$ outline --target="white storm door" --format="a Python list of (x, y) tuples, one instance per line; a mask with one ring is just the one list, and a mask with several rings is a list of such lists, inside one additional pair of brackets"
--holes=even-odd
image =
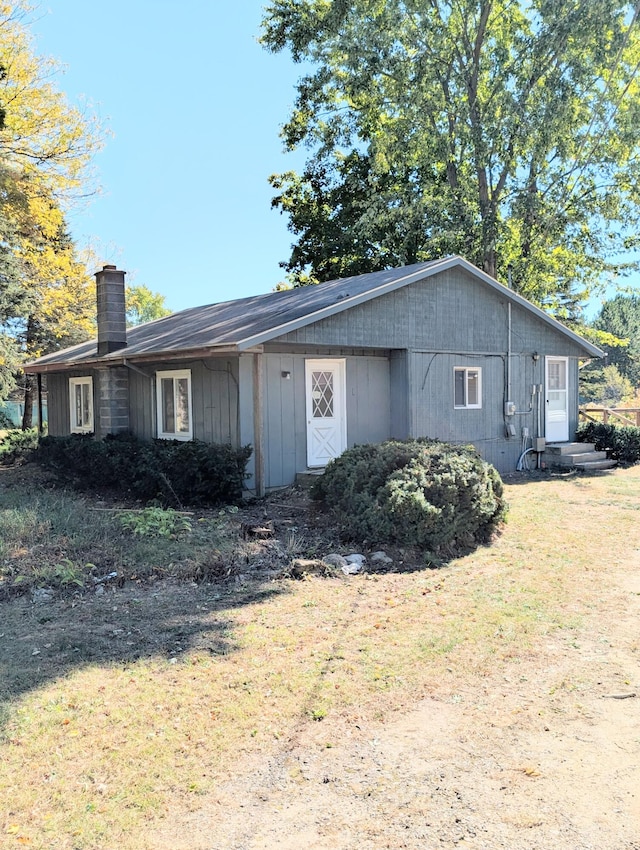
[(545, 435), (547, 442), (567, 442), (569, 438), (568, 393), (568, 358), (546, 357), (546, 410)]
[(307, 431), (307, 467), (323, 467), (332, 459), (338, 457), (346, 448), (346, 404), (345, 361), (340, 359), (328, 360), (305, 360)]

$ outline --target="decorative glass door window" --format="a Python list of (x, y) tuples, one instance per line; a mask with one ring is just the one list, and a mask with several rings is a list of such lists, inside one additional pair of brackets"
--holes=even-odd
[(156, 373), (157, 387), (158, 438), (187, 440), (192, 439), (193, 434), (192, 427), (191, 376), (190, 369)]
[(334, 398), (333, 371), (314, 371), (312, 374), (312, 390), (311, 394), (312, 406), (312, 417), (316, 419), (319, 418), (328, 418), (333, 416)]
[(69, 378), (70, 420), (70, 433), (90, 433), (94, 431), (93, 418), (93, 402), (92, 381), (91, 377)]

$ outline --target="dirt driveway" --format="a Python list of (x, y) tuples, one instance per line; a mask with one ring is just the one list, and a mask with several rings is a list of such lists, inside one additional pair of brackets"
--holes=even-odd
[[(403, 707), (380, 723), (365, 719), (357, 713), (332, 719), (332, 738), (340, 745), (327, 747), (327, 728), (307, 721), (289, 729), (277, 752), (264, 758), (248, 752), (239, 759), (233, 776), (221, 785), (215, 798), (190, 813), (170, 812), (165, 826), (151, 835), (148, 847), (181, 850), (357, 850), (454, 848), (533, 850), (640, 850), (640, 536), (639, 532), (594, 566), (597, 576), (585, 576), (584, 596), (575, 603), (581, 614), (581, 628), (556, 632), (544, 639), (525, 657), (508, 658), (491, 669), (475, 670), (471, 662), (466, 676), (450, 669), (442, 681), (429, 682), (419, 703)], [(450, 577), (449, 592), (465, 582), (463, 566)]]

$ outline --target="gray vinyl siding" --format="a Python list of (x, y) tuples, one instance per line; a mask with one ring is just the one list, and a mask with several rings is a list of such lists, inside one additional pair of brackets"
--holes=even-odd
[(142, 439), (151, 439), (157, 436), (156, 405), (156, 372), (189, 369), (191, 373), (193, 427), (194, 438), (205, 442), (238, 444), (238, 358), (212, 358), (205, 360), (163, 363), (145, 365), (144, 374), (130, 369), (130, 420), (131, 430)]
[[(333, 356), (326, 352), (307, 356), (302, 353), (272, 353), (264, 355), (264, 407), (263, 418), (265, 453), (265, 486), (270, 488), (291, 484), (297, 473), (307, 467), (307, 430), (305, 379), (305, 360)], [(346, 356), (346, 409), (348, 445), (382, 441), (390, 436), (390, 395), (389, 362), (387, 357)], [(288, 373), (290, 378), (283, 377), (283, 373)]]

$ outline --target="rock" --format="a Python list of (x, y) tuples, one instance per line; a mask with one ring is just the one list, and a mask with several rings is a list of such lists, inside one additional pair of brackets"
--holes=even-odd
[(359, 573), (362, 569), (362, 564), (355, 562), (348, 562), (341, 568), (342, 572), (346, 575), (354, 575)]
[(32, 595), (32, 602), (38, 604), (48, 603), (52, 601), (54, 596), (54, 591), (49, 588), (39, 588), (33, 590)]
[(363, 554), (354, 553), (349, 555), (345, 556), (346, 563), (357, 564), (361, 567), (366, 563), (366, 558)]
[(337, 567), (341, 568), (347, 565), (347, 561), (342, 555), (335, 553), (330, 553), (323, 558), (323, 561), (327, 564)]
[(317, 559), (309, 559), (297, 558), (292, 561), (289, 570), (289, 575), (293, 578), (305, 578), (303, 577), (310, 574), (325, 575), (330, 572), (330, 568), (323, 560)]
[(390, 565), (393, 563), (393, 559), (388, 556), (384, 551), (377, 551), (370, 556), (370, 560), (372, 564), (385, 565)]
[(105, 591), (104, 585), (100, 584), (95, 588), (95, 594), (96, 596), (100, 596), (104, 595)]

